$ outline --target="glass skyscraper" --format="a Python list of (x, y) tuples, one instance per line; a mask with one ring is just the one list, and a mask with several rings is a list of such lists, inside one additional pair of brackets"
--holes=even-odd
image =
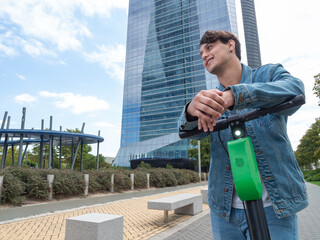
[(213, 88), (217, 85), (216, 77), (205, 72), (199, 53), (199, 41), (204, 32), (210, 29), (231, 31), (238, 36), (235, 0), (130, 0), (129, 6), (124, 91), (121, 139), (121, 146), (115, 159), (114, 164), (121, 166), (130, 166), (130, 160), (137, 159), (154, 159), (158, 161), (162, 159), (187, 159), (188, 139), (180, 140), (177, 133), (177, 121), (185, 104), (193, 98), (195, 94), (204, 89)]

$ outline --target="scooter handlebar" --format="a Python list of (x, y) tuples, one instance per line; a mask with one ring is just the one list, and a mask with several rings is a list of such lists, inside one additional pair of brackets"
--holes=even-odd
[[(305, 98), (302, 94), (291, 98), (290, 98), (284, 102), (269, 108), (263, 109), (259, 109), (247, 112), (240, 114), (234, 115), (224, 118), (218, 120), (215, 127), (214, 128), (213, 132), (225, 129), (233, 122), (238, 121), (244, 122), (252, 120), (262, 116), (265, 116), (267, 114), (276, 113), (293, 107), (303, 105), (305, 102)], [(179, 136), (181, 139), (186, 138), (200, 134), (205, 132), (203, 130), (199, 130), (196, 128), (188, 131), (180, 130), (179, 132)]]

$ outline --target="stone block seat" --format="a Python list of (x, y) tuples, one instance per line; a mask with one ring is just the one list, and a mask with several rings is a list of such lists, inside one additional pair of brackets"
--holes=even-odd
[(174, 210), (174, 213), (177, 214), (194, 215), (200, 213), (202, 210), (202, 195), (200, 194), (192, 194), (185, 193), (181, 194), (168, 197), (152, 200), (148, 201), (148, 209), (151, 209), (164, 210), (164, 223), (168, 223), (168, 211)]
[(65, 240), (123, 240), (123, 223), (124, 221), (123, 216), (117, 215), (112, 215), (96, 213), (86, 214), (66, 219), (66, 229)]
[(208, 204), (208, 195), (207, 197), (208, 193), (208, 189), (201, 189), (201, 191), (203, 202), (204, 203)]

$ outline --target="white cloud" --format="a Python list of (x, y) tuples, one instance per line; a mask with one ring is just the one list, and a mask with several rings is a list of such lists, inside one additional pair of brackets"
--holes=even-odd
[(18, 46), (15, 39), (21, 39), (18, 42), (19, 47), (22, 43), (24, 51), (34, 56), (43, 55), (52, 55), (54, 51), (80, 50), (82, 46), (82, 39), (91, 37), (91, 32), (82, 16), (91, 17), (98, 16), (104, 18), (110, 17), (110, 11), (115, 8), (119, 8), (128, 9), (128, 0), (97, 0), (93, 1), (81, 0), (31, 0), (27, 1), (11, 0), (1, 0), (0, 20), (7, 25), (10, 25), (12, 38), (10, 42), (2, 43), (0, 35), (0, 51), (11, 57), (14, 53), (13, 49)]
[(90, 112), (105, 110), (109, 109), (109, 103), (104, 100), (99, 99), (93, 96), (83, 96), (79, 94), (67, 93), (56, 93), (45, 91), (41, 91), (43, 92), (39, 92), (40, 96), (49, 98), (53, 98), (56, 100), (52, 103), (58, 108), (66, 109), (70, 109), (72, 113), (76, 114), (80, 114)]
[(1, 43), (0, 41), (0, 53), (3, 53), (7, 56), (11, 57), (16, 55), (17, 54), (14, 48), (6, 46), (2, 44)]
[(12, 34), (13, 36), (12, 32), (8, 31), (7, 32), (0, 34), (0, 54), (3, 54), (9, 57), (12, 57), (17, 55), (18, 54), (16, 50), (12, 47), (10, 43), (12, 42), (16, 42), (13, 37)]
[(90, 53), (85, 53), (85, 57), (87, 61), (94, 62), (98, 62), (105, 70), (110, 76), (119, 80), (122, 82), (124, 81), (124, 74), (125, 56), (126, 50), (124, 45), (118, 44), (115, 46), (107, 46), (103, 45), (99, 47), (99, 51)]
[(16, 102), (22, 105), (23, 104), (29, 104), (35, 102), (36, 102), (37, 99), (35, 99), (37, 98), (29, 94), (24, 93), (26, 94), (22, 94), (18, 95), (14, 98), (15, 102)]
[(57, 55), (55, 52), (55, 51), (48, 49), (39, 41), (35, 40), (26, 41), (22, 39), (20, 39), (21, 41), (21, 45), (24, 51), (33, 57), (43, 56), (47, 56), (56, 57)]
[(17, 77), (22, 80), (25, 81), (27, 79), (25, 77), (19, 74), (16, 74)]
[(118, 1), (110, 0), (99, 0), (93, 1), (81, 0), (77, 0), (78, 4), (81, 9), (82, 12), (87, 16), (92, 16), (96, 14), (102, 16), (106, 17), (110, 17), (110, 10), (114, 8), (119, 8), (128, 9), (129, 4), (129, 0), (116, 0)]

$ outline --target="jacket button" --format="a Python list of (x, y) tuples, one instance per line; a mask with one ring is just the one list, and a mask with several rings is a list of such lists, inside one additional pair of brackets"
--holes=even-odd
[(224, 192), (228, 192), (228, 188), (224, 188)]
[(224, 217), (227, 215), (224, 213), (221, 215)]
[(230, 166), (226, 166), (226, 170), (230, 170), (231, 169)]

